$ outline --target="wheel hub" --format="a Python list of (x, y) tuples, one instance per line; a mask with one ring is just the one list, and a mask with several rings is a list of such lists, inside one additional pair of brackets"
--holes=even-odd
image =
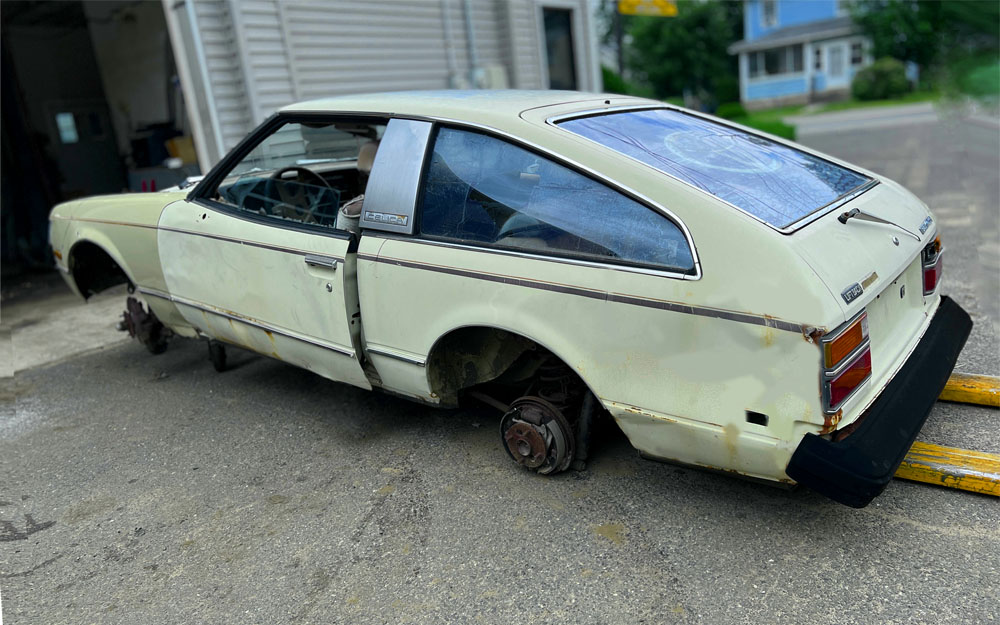
[(551, 403), (538, 397), (527, 396), (515, 400), (501, 422), (501, 437), (509, 454), (518, 464), (542, 474), (547, 474), (561, 471), (567, 468), (573, 460), (574, 452), (574, 438), (571, 426), (561, 411)]

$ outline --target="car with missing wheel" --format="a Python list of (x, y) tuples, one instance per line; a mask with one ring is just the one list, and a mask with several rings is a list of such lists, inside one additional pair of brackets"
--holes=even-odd
[(125, 318), (130, 331), (156, 353), (174, 336), (207, 339), (216, 368), (224, 369), (225, 345), (236, 345), (341, 382), (447, 408), (479, 400), (498, 409), (501, 440), (513, 461), (542, 475), (583, 464), (594, 419), (609, 415), (643, 456), (786, 485), (801, 484), (848, 505), (863, 507), (884, 489), (926, 418), (972, 328), (968, 314), (940, 291), (943, 251), (936, 222), (925, 204), (891, 180), (793, 143), (693, 111), (646, 99), (571, 92), (447, 91), (348, 96), (293, 104), (271, 116), (194, 186), (165, 192), (98, 197), (61, 204), (51, 212), (51, 240), (58, 267), (73, 290), (85, 297), (122, 282), (132, 291)]

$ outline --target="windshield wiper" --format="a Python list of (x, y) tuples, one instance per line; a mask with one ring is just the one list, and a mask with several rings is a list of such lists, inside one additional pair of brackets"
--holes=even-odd
[(921, 241), (920, 237), (916, 234), (895, 223), (868, 213), (862, 211), (858, 208), (854, 208), (839, 215), (838, 220), (843, 224), (847, 224), (848, 220), (855, 218), (862, 220), (889, 225), (893, 226), (914, 237), (918, 242)]

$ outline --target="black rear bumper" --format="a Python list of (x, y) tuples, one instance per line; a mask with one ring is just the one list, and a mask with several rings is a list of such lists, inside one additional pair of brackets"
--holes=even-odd
[(884, 490), (912, 444), (947, 381), (972, 328), (972, 320), (964, 310), (948, 297), (944, 297), (925, 334), (905, 364), (860, 419), (856, 428), (850, 435), (836, 442), (808, 433), (797, 448), (786, 469), (786, 474), (797, 482), (839, 502), (857, 508), (863, 507)]

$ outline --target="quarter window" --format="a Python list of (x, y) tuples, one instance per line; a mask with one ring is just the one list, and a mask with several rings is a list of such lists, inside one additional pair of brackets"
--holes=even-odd
[(649, 266), (683, 272), (694, 270), (693, 254), (681, 229), (665, 216), (583, 175), (519, 147), (487, 135), (442, 127), (436, 137), (421, 197), (421, 233), (426, 236), (460, 242), (544, 254)]

